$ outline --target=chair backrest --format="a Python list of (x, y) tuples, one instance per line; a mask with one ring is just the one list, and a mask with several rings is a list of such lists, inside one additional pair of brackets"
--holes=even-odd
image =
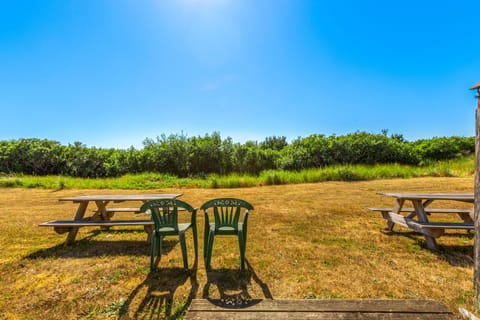
[(225, 227), (232, 228), (235, 230), (238, 230), (238, 224), (240, 219), (240, 215), (242, 211), (246, 214), (248, 214), (248, 210), (254, 210), (253, 206), (249, 203), (243, 200), (235, 198), (216, 198), (208, 201), (202, 205), (201, 210), (204, 210), (208, 216), (208, 209), (213, 208), (213, 213), (215, 220), (215, 229), (220, 230)]
[(155, 228), (158, 231), (161, 227), (164, 231), (166, 229), (169, 231), (178, 231), (178, 209), (182, 208), (190, 212), (192, 212), (194, 209), (187, 203), (177, 199), (158, 199), (156, 200), (151, 200), (144, 203), (140, 209), (143, 212), (149, 212), (154, 222)]

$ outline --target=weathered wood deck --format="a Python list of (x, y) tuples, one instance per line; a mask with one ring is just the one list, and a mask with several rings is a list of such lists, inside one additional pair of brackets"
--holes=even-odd
[(268, 319), (282, 320), (287, 319), (335, 319), (396, 320), (416, 319), (421, 320), (453, 320), (457, 318), (442, 304), (433, 300), (383, 300), (361, 299), (356, 300), (341, 299), (274, 300), (269, 299), (261, 300), (251, 300), (242, 305), (233, 305), (223, 303), (219, 300), (194, 299), (191, 304), (184, 320), (207, 319), (211, 320), (224, 319), (234, 320), (257, 319), (261, 320)]

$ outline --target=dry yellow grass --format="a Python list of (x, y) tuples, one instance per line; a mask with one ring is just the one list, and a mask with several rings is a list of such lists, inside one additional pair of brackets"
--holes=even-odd
[[(439, 300), (455, 312), (461, 305), (471, 309), (473, 297), (473, 240), (464, 232), (438, 238), (441, 252), (432, 252), (423, 246), (423, 237), (399, 227), (391, 234), (384, 230), (385, 222), (375, 213), (367, 211), (366, 207), (391, 206), (392, 200), (375, 194), (381, 191), (467, 192), (473, 191), (473, 178), (427, 178), (384, 180), (361, 182), (334, 182), (235, 189), (167, 189), (154, 192), (183, 192), (182, 199), (197, 207), (210, 198), (228, 196), (243, 198), (256, 206), (249, 219), (249, 235), (246, 255), (250, 269), (240, 272), (237, 240), (224, 237), (216, 238), (212, 260), (212, 271), (206, 273), (203, 262), (203, 218), (201, 213), (198, 220), (200, 253), (196, 272), (183, 273), (180, 249), (177, 238), (168, 238), (158, 273), (149, 273), (149, 249), (144, 232), (127, 230), (103, 232), (89, 228), (82, 228), (74, 246), (64, 247), (65, 235), (58, 235), (52, 229), (36, 227), (39, 223), (54, 219), (71, 219), (77, 205), (56, 201), (61, 197), (98, 193), (136, 193), (136, 191), (100, 190), (69, 190), (55, 191), (28, 189), (1, 189), (0, 197), (0, 319), (101, 319), (111, 317), (125, 319), (175, 318), (184, 312), (190, 299), (205, 297), (229, 299), (253, 298), (426, 298)], [(187, 242), (191, 267), (193, 263), (192, 238), (190, 233)]]

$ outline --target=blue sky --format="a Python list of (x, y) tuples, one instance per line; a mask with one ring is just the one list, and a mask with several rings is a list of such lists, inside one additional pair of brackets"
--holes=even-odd
[(122, 148), (141, 147), (143, 139), (178, 133), (194, 136), (220, 132), (222, 138), (231, 137), (236, 143), (251, 140), (261, 141), (268, 136), (286, 136), (289, 141), (315, 133), (340, 135), (360, 131), (380, 133), (383, 128), (412, 140), (437, 136), (474, 136), (475, 98), (469, 87), (480, 80), (480, 43), (478, 39), (478, 2), (466, 0), (457, 1), (311, 0), (159, 0), (155, 1), (89, 0), (0, 1), (0, 140), (36, 137), (55, 140), (65, 144), (79, 141), (89, 146)]

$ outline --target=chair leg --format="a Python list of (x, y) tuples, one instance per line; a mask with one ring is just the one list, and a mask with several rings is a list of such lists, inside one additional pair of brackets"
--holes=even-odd
[(244, 269), (245, 261), (245, 243), (243, 237), (243, 233), (241, 232), (238, 233), (238, 237), (240, 252), (241, 267), (242, 271)]
[(156, 258), (161, 256), (161, 237), (158, 235), (154, 233), (151, 238), (151, 253), (150, 266), (150, 270), (153, 271), (156, 269)]
[(157, 255), (159, 257), (161, 257), (162, 246), (162, 242), (163, 238), (160, 234), (158, 237)]
[(208, 238), (207, 252), (206, 254), (205, 265), (207, 270), (210, 270), (211, 266), (210, 267), (212, 253), (213, 249), (214, 235), (214, 231), (212, 230), (210, 230)]
[(150, 254), (150, 270), (153, 271), (154, 269), (155, 251), (157, 250), (155, 249), (156, 243), (156, 237), (154, 233), (152, 237), (151, 236)]
[(246, 224), (244, 224), (243, 233), (243, 250), (245, 256), (246, 249), (247, 237), (247, 233)]
[(208, 245), (209, 229), (210, 229), (207, 223), (206, 222), (204, 229), (204, 250), (203, 254), (204, 258), (205, 259), (207, 255)]
[(197, 230), (195, 224), (192, 228), (193, 237), (194, 243), (195, 261), (199, 260), (198, 259), (198, 247)]
[(187, 249), (186, 246), (185, 234), (184, 232), (180, 232), (179, 235), (181, 246), (183, 261), (184, 266), (184, 270), (187, 271), (188, 269)]

